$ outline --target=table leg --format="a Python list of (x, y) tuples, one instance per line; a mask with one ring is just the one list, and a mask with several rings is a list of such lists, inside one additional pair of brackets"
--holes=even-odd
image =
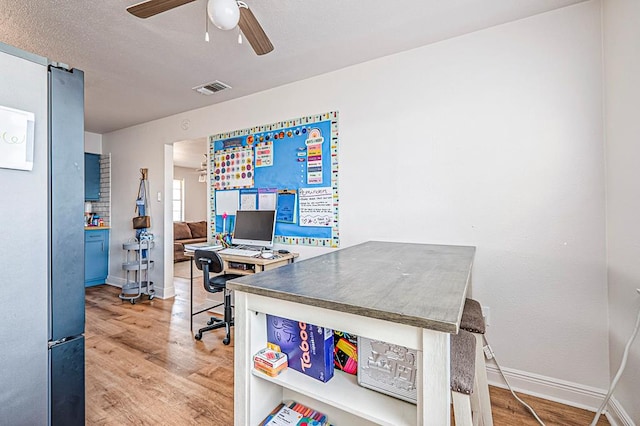
[(423, 346), (421, 367), (423, 371), (420, 375), (422, 379), (422, 387), (419, 387), (418, 399), (422, 401), (422, 404), (418, 403), (418, 424), (426, 426), (450, 426), (450, 406), (451, 402), (450, 379), (450, 349), (449, 345), (450, 337), (448, 333), (439, 332), (423, 329)]

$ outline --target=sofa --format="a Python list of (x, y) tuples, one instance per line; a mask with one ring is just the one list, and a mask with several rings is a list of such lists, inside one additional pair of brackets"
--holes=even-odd
[(202, 242), (207, 242), (207, 221), (200, 221), (198, 222), (173, 222), (174, 232), (174, 262), (178, 262), (190, 259), (184, 255), (184, 245)]

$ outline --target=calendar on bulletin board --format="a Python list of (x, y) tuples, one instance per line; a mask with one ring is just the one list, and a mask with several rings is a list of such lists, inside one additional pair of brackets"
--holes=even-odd
[(236, 210), (276, 210), (275, 243), (339, 247), (338, 205), (338, 112), (334, 111), (216, 135), (209, 137), (210, 186), (211, 202), (210, 221), (212, 234), (232, 232)]

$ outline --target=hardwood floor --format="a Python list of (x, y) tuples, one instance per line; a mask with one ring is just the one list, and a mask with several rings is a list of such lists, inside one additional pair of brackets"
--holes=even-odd
[[(176, 298), (168, 300), (155, 299), (149, 302), (146, 296), (134, 305), (118, 299), (119, 289), (105, 285), (89, 288), (86, 292), (86, 425), (218, 425), (225, 426), (233, 424), (233, 337), (229, 347), (222, 344), (222, 331), (206, 333), (200, 342), (194, 340), (189, 330), (189, 280), (176, 277)], [(591, 412), (524, 395), (519, 395), (532, 406), (547, 425), (580, 426), (589, 424), (593, 417)], [(505, 389), (491, 388), (494, 425), (538, 425), (536, 421)], [(207, 293), (200, 286), (196, 285), (194, 291), (194, 304), (203, 303)], [(206, 324), (207, 314), (194, 316), (194, 330)], [(598, 425), (609, 425), (603, 415)]]
[[(176, 279), (177, 295), (173, 300), (148, 300), (146, 296), (134, 305), (118, 299), (119, 289), (104, 285), (86, 289), (86, 365), (87, 425), (233, 425), (233, 346), (224, 346), (218, 333), (208, 333), (200, 343), (194, 339), (189, 331), (189, 293), (188, 280)], [(194, 317), (194, 328), (203, 326), (208, 316), (204, 314)], [(200, 286), (194, 293), (198, 304), (204, 300), (205, 293)]]

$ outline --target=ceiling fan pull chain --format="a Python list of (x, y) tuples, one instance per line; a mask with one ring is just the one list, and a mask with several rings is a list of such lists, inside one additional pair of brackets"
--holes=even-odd
[(207, 8), (205, 5), (205, 41), (209, 43), (210, 39), (208, 29), (209, 18), (207, 10)]

